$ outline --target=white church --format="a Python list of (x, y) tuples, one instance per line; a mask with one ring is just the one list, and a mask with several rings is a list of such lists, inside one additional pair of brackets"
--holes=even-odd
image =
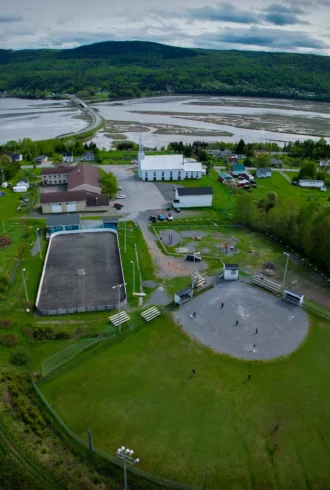
[(140, 138), (138, 158), (138, 174), (139, 178), (145, 181), (173, 181), (188, 179), (201, 179), (202, 175), (203, 175), (202, 164), (191, 158), (186, 158), (182, 155), (155, 155), (149, 156), (144, 154), (144, 149), (141, 134)]

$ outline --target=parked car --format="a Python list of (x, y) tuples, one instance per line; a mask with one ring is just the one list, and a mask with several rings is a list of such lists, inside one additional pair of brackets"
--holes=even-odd
[(116, 199), (125, 199), (125, 195), (121, 194), (119, 195), (118, 196), (117, 194)]
[(199, 262), (201, 262), (202, 259), (200, 254), (199, 253), (195, 253), (193, 254), (187, 254), (185, 258), (186, 261)]
[(8, 188), (12, 188), (13, 186), (13, 184), (12, 183), (8, 183)]
[(122, 190), (122, 187), (120, 185), (117, 190)]
[(291, 184), (295, 186), (297, 185), (297, 181), (292, 181)]
[(167, 220), (169, 221), (173, 221), (173, 217), (170, 212), (169, 214), (168, 212)]
[(165, 217), (160, 213), (159, 212), (158, 216), (157, 216), (159, 221), (164, 221), (165, 219)]
[(156, 216), (150, 216), (149, 219), (149, 221), (153, 222), (157, 222), (157, 220)]
[(124, 207), (124, 205), (120, 203), (115, 202), (114, 205), (115, 208), (120, 208)]
[(175, 208), (176, 213), (180, 213), (181, 211), (181, 209), (179, 208)]
[(5, 192), (0, 192), (0, 197), (3, 197), (7, 194)]
[(257, 184), (254, 180), (252, 183), (252, 187), (255, 188), (257, 187)]

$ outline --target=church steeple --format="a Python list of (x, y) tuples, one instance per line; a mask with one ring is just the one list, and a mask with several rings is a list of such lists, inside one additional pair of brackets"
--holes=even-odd
[(142, 173), (141, 164), (143, 159), (145, 158), (144, 149), (142, 138), (142, 134), (140, 133), (139, 145), (138, 160), (138, 175), (141, 179), (142, 177)]

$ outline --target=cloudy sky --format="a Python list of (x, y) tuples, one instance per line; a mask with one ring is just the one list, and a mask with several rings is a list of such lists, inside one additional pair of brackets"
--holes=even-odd
[(147, 40), (186, 47), (199, 47), (203, 48), (303, 52), (330, 55), (330, 29), (328, 20), (330, 16), (330, 0), (289, 0), (285, 2), (260, 0), (235, 0), (234, 4), (225, 1), (216, 3), (209, 0), (120, 0), (12, 0), (2, 3), (0, 14), (0, 48), (7, 49), (38, 48), (69, 48), (84, 44), (108, 40)]

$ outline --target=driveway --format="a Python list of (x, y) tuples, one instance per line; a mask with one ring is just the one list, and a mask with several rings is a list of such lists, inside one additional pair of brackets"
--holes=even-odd
[[(162, 194), (154, 183), (141, 181), (133, 172), (131, 166), (100, 165), (99, 167), (107, 172), (113, 172), (116, 176), (118, 181), (118, 185), (123, 188), (118, 193), (123, 194), (127, 197), (119, 202), (125, 205), (120, 214), (132, 213), (137, 214), (140, 212), (160, 210), (164, 210), (166, 207), (166, 202)], [(111, 207), (115, 201), (114, 199), (109, 206)]]

